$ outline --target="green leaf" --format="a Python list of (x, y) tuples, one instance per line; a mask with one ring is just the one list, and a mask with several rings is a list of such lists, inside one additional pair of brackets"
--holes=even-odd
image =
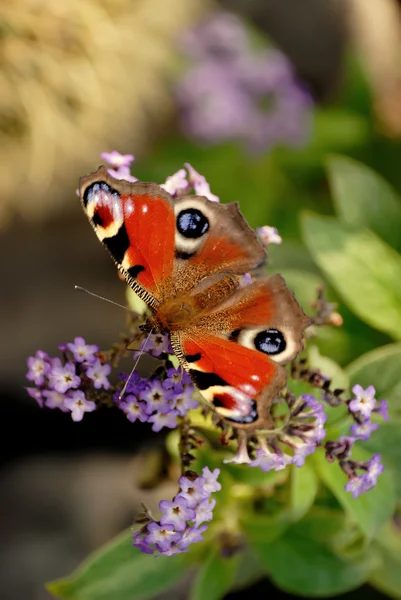
[[(350, 492), (345, 492), (344, 487), (348, 480), (338, 464), (331, 464), (327, 462), (323, 451), (318, 451), (312, 456), (319, 477), (330, 490), (353, 520), (368, 539), (372, 539), (377, 532), (393, 515), (395, 508), (395, 493), (393, 481), (389, 472), (385, 470), (380, 476), (376, 487), (354, 499)], [(368, 460), (371, 455), (359, 448), (353, 448), (353, 458), (360, 460)]]
[(374, 327), (396, 338), (401, 339), (401, 258), (394, 250), (369, 230), (352, 231), (333, 218), (322, 217), (311, 214), (304, 214), (302, 220), (304, 240), (314, 259), (347, 304), (358, 316)]
[(260, 543), (269, 543), (279, 538), (290, 525), (290, 519), (288, 511), (284, 510), (282, 512), (273, 517), (252, 513), (244, 514), (241, 519), (241, 526), (244, 533), (251, 545), (257, 545)]
[(302, 468), (293, 467), (291, 475), (290, 502), (292, 519), (296, 521), (300, 520), (309, 510), (313, 504), (318, 490), (318, 480), (315, 472), (307, 462)]
[(401, 201), (395, 192), (385, 180), (368, 167), (349, 158), (341, 156), (331, 156), (327, 162), (329, 179), (333, 198), (340, 219), (346, 224), (359, 228), (366, 227), (375, 232), (389, 244), (401, 251)]
[(388, 524), (380, 533), (378, 537), (376, 546), (380, 559), (380, 564), (373, 572), (369, 580), (370, 583), (384, 593), (394, 598), (401, 598), (401, 534), (398, 528), (393, 524)]
[(400, 378), (401, 368), (401, 344), (389, 344), (365, 354), (349, 365), (346, 369), (352, 385), (359, 383), (363, 388), (373, 384), (377, 393), (377, 397), (382, 397), (389, 401), (389, 406), (390, 410), (393, 414), (397, 412), (401, 414), (401, 382)]
[(340, 366), (330, 358), (321, 355), (318, 348), (312, 345), (308, 345), (308, 362), (311, 368), (320, 369), (322, 373), (330, 377), (332, 381), (333, 390), (335, 388), (347, 390), (349, 386), (349, 380), (348, 376)]
[(221, 557), (219, 550), (211, 553), (207, 559), (202, 565), (199, 570), (190, 594), (190, 600), (219, 600), (225, 596), (231, 588), (235, 580), (240, 558), (238, 555), (231, 557)]
[(131, 545), (131, 531), (123, 533), (91, 556), (69, 577), (49, 583), (47, 588), (51, 594), (58, 598), (73, 600), (109, 600), (113, 598), (120, 600), (133, 600), (151, 598), (156, 594), (171, 587), (187, 571), (189, 559), (187, 554), (156, 558), (151, 555), (145, 555)]
[(362, 560), (343, 560), (330, 551), (323, 543), (302, 534), (297, 527), (293, 527), (281, 538), (270, 544), (262, 543), (254, 544), (254, 548), (272, 580), (279, 588), (291, 593), (308, 597), (329, 596), (339, 594), (358, 587), (365, 581), (370, 569), (370, 563), (364, 556)]

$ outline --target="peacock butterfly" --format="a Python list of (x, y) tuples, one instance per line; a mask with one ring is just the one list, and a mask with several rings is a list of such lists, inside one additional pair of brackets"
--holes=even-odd
[(151, 312), (144, 329), (168, 334), (175, 353), (184, 369), (188, 372), (202, 395), (220, 416), (237, 428), (251, 432), (270, 427), (269, 410), (273, 399), (286, 383), (284, 364), (292, 360), (302, 348), (303, 331), (311, 322), (302, 310), (280, 274), (261, 278), (246, 286), (240, 285), (244, 274), (262, 265), (266, 259), (266, 252), (240, 212), (237, 203), (220, 204), (199, 196), (185, 196), (175, 199), (157, 184), (119, 180), (110, 176), (103, 166), (96, 172), (80, 179), (80, 195), (82, 206), (99, 239), (107, 249), (130, 286), (146, 302)]

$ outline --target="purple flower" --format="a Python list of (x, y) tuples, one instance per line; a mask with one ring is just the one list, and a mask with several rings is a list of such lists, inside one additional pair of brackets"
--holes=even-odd
[(181, 538), (181, 534), (176, 531), (173, 525), (167, 524), (161, 525), (154, 522), (147, 525), (148, 535), (144, 539), (144, 541), (147, 545), (156, 544), (159, 550), (164, 551), (162, 552), (169, 550), (173, 542), (178, 542)]
[(316, 450), (316, 445), (312, 443), (304, 443), (296, 447), (294, 453), (292, 462), (295, 466), (300, 467), (304, 465), (306, 457), (311, 454), (313, 454)]
[(50, 370), (49, 356), (45, 352), (38, 350), (35, 356), (27, 358), (27, 365), (29, 369), (26, 376), (29, 381), (31, 381), (37, 385), (43, 385), (45, 381), (45, 378), (48, 374)]
[(162, 500), (159, 504), (160, 509), (164, 512), (160, 520), (161, 525), (172, 525), (176, 531), (184, 531), (187, 525), (187, 521), (194, 521), (196, 516), (195, 511), (189, 507), (185, 498), (180, 497), (176, 497), (173, 502)]
[[(219, 13), (186, 35), (186, 53), (193, 59), (177, 87), (177, 98), (182, 114), (182, 127), (188, 135), (198, 141), (210, 144), (227, 141), (240, 141), (249, 150), (261, 152), (281, 143), (293, 146), (298, 146), (305, 143), (310, 132), (312, 100), (309, 94), (297, 83), (290, 62), (281, 52), (270, 49), (253, 49), (245, 26), (235, 17), (229, 13)], [(225, 32), (221, 36), (211, 33), (214, 31)], [(241, 43), (232, 43), (241, 38)]]
[(189, 545), (199, 542), (203, 540), (203, 534), (207, 529), (207, 524), (199, 528), (193, 527), (189, 528), (185, 531), (181, 540), (179, 543), (179, 549), (183, 550), (187, 549)]
[(203, 196), (209, 200), (215, 202), (219, 202), (219, 197), (211, 193), (210, 186), (205, 177), (199, 174), (189, 163), (184, 163), (188, 171), (189, 182), (193, 187), (196, 195)]
[(164, 388), (160, 380), (155, 378), (149, 382), (148, 387), (141, 394), (141, 400), (147, 403), (147, 410), (150, 415), (154, 410), (162, 413), (166, 413), (170, 412), (172, 407), (169, 401), (172, 397), (173, 392)]
[(174, 407), (180, 416), (185, 416), (189, 410), (197, 408), (199, 405), (199, 403), (191, 397), (194, 391), (193, 385), (185, 388), (181, 393), (174, 392), (173, 399)]
[(195, 527), (199, 527), (203, 522), (208, 522), (212, 520), (213, 516), (213, 512), (216, 502), (214, 498), (210, 499), (206, 499), (202, 501), (196, 509)]
[(282, 239), (277, 229), (273, 227), (265, 225), (265, 226), (256, 229), (257, 236), (258, 236), (262, 244), (266, 247), (270, 244), (282, 244)]
[(179, 195), (188, 190), (189, 184), (187, 180), (187, 175), (185, 169), (182, 168), (171, 176), (167, 177), (165, 183), (160, 185), (163, 189), (169, 193), (174, 196), (177, 194)]
[(74, 388), (79, 388), (81, 381), (80, 377), (76, 375), (75, 370), (75, 364), (71, 362), (67, 362), (64, 366), (56, 366), (52, 368), (49, 374), (49, 386), (54, 389), (59, 393), (64, 394), (68, 390)]
[(345, 486), (344, 491), (351, 492), (353, 497), (356, 498), (360, 495), (372, 489), (375, 486), (370, 481), (366, 474), (364, 474), (351, 478)]
[(122, 166), (117, 169), (108, 169), (108, 174), (110, 175), (116, 179), (128, 181), (133, 183), (139, 180), (136, 177), (131, 175), (129, 166)]
[(205, 481), (202, 477), (197, 477), (195, 480), (191, 480), (186, 477), (182, 476), (178, 482), (180, 486), (181, 490), (177, 497), (184, 498), (189, 508), (194, 508), (206, 498), (209, 496), (209, 492), (204, 489), (204, 485)]
[(173, 410), (168, 413), (156, 413), (150, 417), (149, 416), (148, 422), (153, 422), (152, 431), (156, 432), (160, 431), (164, 427), (174, 429), (177, 425), (177, 421), (178, 411)]
[(256, 452), (256, 457), (251, 463), (250, 461), (250, 466), (255, 467), (259, 467), (262, 471), (267, 472), (273, 470), (278, 471), (283, 469), (292, 462), (292, 458), (288, 455), (283, 453), (270, 452), (267, 448), (258, 448)]
[(102, 365), (99, 359), (95, 359), (97, 360), (86, 369), (86, 373), (87, 377), (91, 379), (95, 388), (98, 389), (104, 388), (106, 390), (110, 388), (110, 383), (106, 377), (111, 373), (111, 366), (106, 363)]
[[(167, 371), (167, 378), (164, 380), (163, 385), (166, 389), (172, 389), (182, 391), (182, 386), (192, 384), (192, 381), (190, 377), (187, 373), (183, 368), (168, 368)], [(177, 386), (181, 386), (178, 389)]]
[(101, 153), (101, 158), (110, 165), (117, 168), (124, 167), (129, 167), (134, 160), (134, 156), (131, 154), (123, 155), (118, 152), (114, 150), (110, 153), (106, 152)]
[(353, 424), (350, 429), (352, 435), (357, 439), (367, 441), (370, 437), (372, 432), (378, 429), (379, 425), (372, 423), (369, 419), (361, 424), (357, 423)]
[(374, 386), (370, 386), (365, 390), (359, 385), (355, 385), (352, 389), (353, 394), (355, 395), (355, 399), (351, 400), (349, 404), (349, 410), (352, 412), (357, 413), (359, 412), (365, 419), (369, 419), (373, 410), (376, 406), (375, 390)]
[(25, 387), (25, 389), (31, 398), (35, 399), (38, 405), (42, 408), (43, 406), (43, 399), (42, 392), (39, 388), (31, 387)]
[(54, 390), (43, 390), (43, 396), (45, 399), (44, 405), (52, 409), (57, 408), (64, 412), (68, 412), (68, 408), (66, 407), (64, 403), (66, 396), (63, 394)]
[(170, 353), (171, 347), (168, 336), (158, 333), (156, 334), (151, 334), (147, 343), (146, 352), (150, 352), (156, 358), (165, 353)]
[(96, 409), (96, 405), (94, 402), (86, 400), (84, 392), (80, 390), (70, 391), (64, 401), (64, 407), (71, 411), (72, 420), (77, 422), (82, 420), (85, 412), (91, 412)]
[(153, 554), (154, 552), (154, 548), (153, 548), (146, 542), (145, 541), (146, 534), (145, 534), (142, 530), (133, 532), (132, 538), (133, 546), (139, 549), (142, 553), (149, 554)]
[(376, 453), (370, 460), (367, 465), (368, 470), (367, 471), (366, 476), (370, 483), (374, 486), (376, 485), (378, 476), (383, 472), (384, 468), (380, 461), (382, 456)]
[(217, 468), (213, 470), (215, 471), (210, 471), (209, 467), (204, 467), (202, 471), (203, 481), (204, 479), (203, 485), (203, 489), (210, 494), (217, 491), (221, 490), (221, 484), (217, 480), (221, 470)]
[(384, 420), (387, 421), (389, 420), (388, 405), (386, 401), (387, 400), (380, 400), (379, 407), (375, 409), (375, 413), (376, 412), (381, 415)]
[(73, 343), (66, 344), (66, 348), (72, 353), (76, 362), (80, 363), (84, 362), (90, 363), (94, 363), (96, 360), (95, 354), (99, 351), (99, 347), (95, 345), (87, 345), (83, 337), (76, 337)]
[(119, 407), (126, 415), (129, 421), (134, 422), (138, 419), (142, 422), (147, 422), (149, 415), (147, 414), (145, 405), (137, 400), (137, 399), (134, 395), (130, 394), (124, 398), (124, 400), (120, 401)]

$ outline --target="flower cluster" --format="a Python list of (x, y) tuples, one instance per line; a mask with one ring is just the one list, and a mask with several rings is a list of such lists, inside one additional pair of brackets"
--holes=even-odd
[(177, 369), (170, 367), (162, 371), (163, 380), (158, 377), (140, 377), (138, 373), (133, 373), (129, 379), (122, 373), (119, 378), (126, 383), (125, 393), (120, 400), (120, 390), (115, 392), (114, 399), (118, 406), (126, 415), (131, 422), (139, 421), (152, 423), (152, 430), (158, 433), (163, 427), (172, 428), (177, 427), (177, 418), (185, 416), (189, 410), (196, 408), (199, 403), (191, 397), (195, 391), (191, 379), (183, 369)]
[(279, 144), (297, 146), (305, 144), (310, 130), (311, 96), (296, 82), (289, 60), (278, 50), (264, 48), (256, 50), (252, 47), (248, 33), (243, 23), (233, 14), (221, 11), (214, 14), (192, 31), (187, 32), (183, 41), (183, 50), (191, 64), (177, 86), (176, 94), (181, 112), (183, 130), (193, 139), (208, 144), (230, 141), (240, 141), (253, 152), (263, 152)]
[(208, 467), (204, 467), (200, 476), (193, 472), (189, 472), (179, 479), (180, 490), (172, 501), (162, 500), (159, 505), (162, 515), (159, 521), (154, 521), (147, 512), (147, 524), (139, 530), (133, 533), (133, 545), (138, 548), (144, 553), (169, 556), (187, 551), (190, 544), (201, 541), (204, 533), (208, 526), (204, 524), (211, 521), (213, 517), (213, 511), (216, 501), (210, 497), (212, 493), (221, 490), (221, 485), (217, 480), (220, 472), (217, 468), (211, 472)]
[(108, 377), (111, 371), (111, 365), (103, 364), (98, 356), (99, 348), (94, 345), (87, 345), (83, 337), (76, 337), (73, 343), (63, 344), (59, 346), (64, 358), (52, 357), (39, 349), (34, 357), (29, 357), (27, 361), (28, 368), (27, 379), (35, 384), (35, 387), (27, 387), (26, 389), (30, 396), (35, 399), (41, 407), (45, 406), (52, 409), (57, 408), (65, 412), (71, 412), (71, 416), (74, 421), (81, 421), (85, 412), (92, 412), (96, 407), (96, 403), (89, 399), (94, 390), (107, 390), (111, 387)]

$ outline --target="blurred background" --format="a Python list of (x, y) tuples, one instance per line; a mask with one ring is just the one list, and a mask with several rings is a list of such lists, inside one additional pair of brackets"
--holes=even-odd
[[(37, 407), (24, 391), (27, 357), (40, 348), (54, 355), (59, 344), (79, 336), (108, 349), (126, 324), (124, 311), (73, 291), (76, 283), (123, 304), (125, 287), (88, 225), (75, 194), (79, 177), (98, 168), (101, 152), (115, 150), (136, 155), (132, 171), (138, 179), (161, 182), (188, 162), (207, 178), (213, 191), (223, 202), (238, 201), (251, 226), (277, 226), (284, 243), (270, 249), (270, 270), (283, 272), (307, 311), (321, 277), (302, 239), (298, 216), (303, 210), (332, 215), (333, 208), (324, 168), (326, 155), (343, 153), (372, 167), (401, 192), (400, 147), (401, 125), (401, 2), (389, 0), (236, 0), (214, 3), (204, 0), (82, 0), (3, 0), (0, 7), (0, 236), (2, 308), (0, 315), (2, 346), (0, 366), (1, 421), (0, 520), (0, 597), (5, 600), (42, 600), (49, 597), (43, 583), (69, 573), (89, 553), (131, 523), (141, 500), (156, 507), (158, 499), (174, 494), (175, 483), (167, 481), (155, 491), (138, 465), (157, 463), (163, 439), (144, 426), (129, 423), (122, 413), (99, 411), (75, 425), (67, 414)], [(341, 305), (345, 328), (322, 335), (318, 348), (343, 365), (390, 340), (387, 334), (373, 329)], [(263, 581), (253, 592), (286, 597)], [(346, 597), (385, 597), (372, 590), (365, 589)], [(299, 272), (308, 273), (310, 288), (299, 287)], [(162, 597), (186, 598), (185, 586)], [(329, 288), (329, 298), (338, 300), (335, 291)]]

